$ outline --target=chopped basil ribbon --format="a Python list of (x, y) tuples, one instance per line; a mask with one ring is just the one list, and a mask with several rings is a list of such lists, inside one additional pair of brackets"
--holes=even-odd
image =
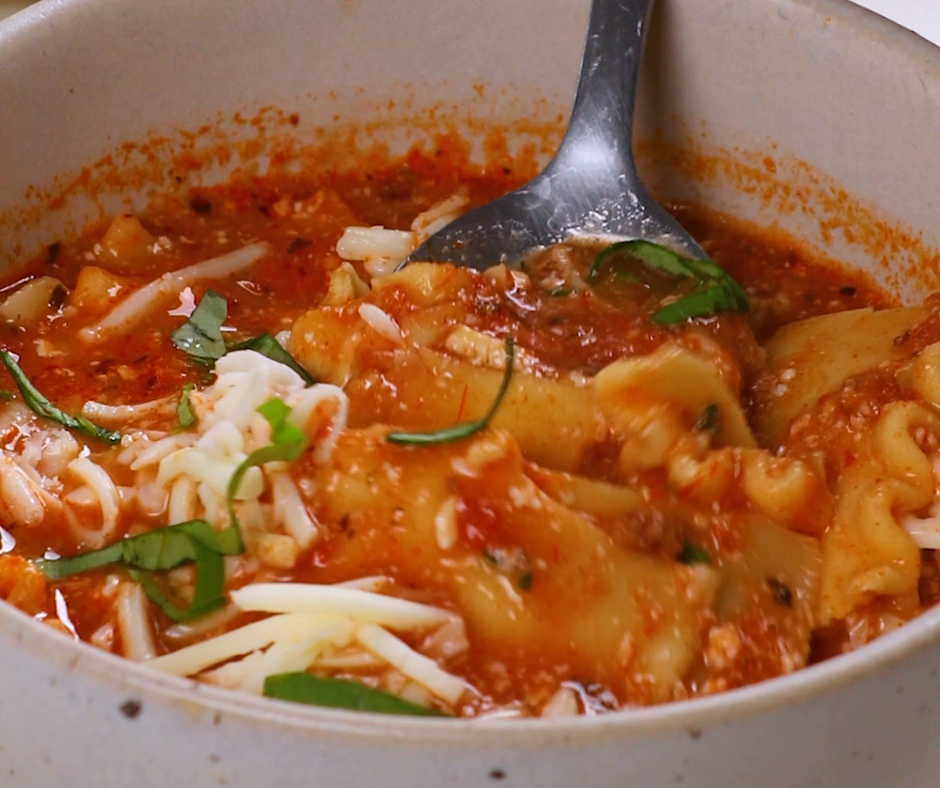
[(512, 338), (505, 338), (504, 349), (506, 362), (502, 379), (495, 399), (490, 408), (482, 418), (457, 424), (453, 427), (431, 432), (392, 432), (387, 435), (387, 441), (394, 444), (409, 445), (428, 445), (455, 442), (466, 438), (485, 429), (489, 424), (499, 407), (507, 391), (512, 376), (515, 352), (514, 342)]
[(438, 711), (415, 704), (383, 691), (371, 688), (350, 680), (318, 677), (307, 673), (287, 673), (268, 676), (265, 680), (263, 693), (267, 697), (311, 705), (358, 711), (388, 714), (422, 716), (447, 716)]
[(238, 528), (238, 522), (234, 510), (234, 499), (245, 475), (250, 468), (274, 461), (292, 462), (300, 457), (307, 445), (308, 439), (304, 432), (286, 420), (292, 410), (281, 399), (271, 399), (259, 406), (257, 410), (268, 422), (272, 429), (272, 442), (252, 452), (236, 469), (229, 482), (227, 490), (227, 505), (233, 527)]
[(667, 325), (698, 317), (710, 316), (724, 312), (748, 312), (749, 300), (743, 288), (721, 268), (711, 261), (683, 257), (667, 248), (645, 240), (633, 240), (610, 245), (595, 257), (589, 273), (589, 281), (596, 281), (603, 266), (617, 257), (624, 255), (639, 262), (647, 268), (680, 279), (693, 279), (697, 281), (690, 293), (663, 307), (653, 314), (652, 319), (659, 324)]
[(171, 334), (171, 340), (175, 346), (200, 363), (210, 364), (216, 361), (226, 353), (226, 347), (221, 332), (221, 328), (227, 316), (227, 300), (211, 289), (207, 290), (186, 322)]
[(183, 386), (177, 406), (176, 410), (179, 426), (185, 428), (192, 426), (195, 422), (195, 416), (190, 399), (190, 395), (195, 388), (195, 384), (190, 383)]
[(36, 414), (54, 421), (87, 437), (109, 443), (118, 443), (121, 439), (120, 433), (100, 427), (81, 415), (74, 416), (66, 413), (55, 406), (33, 386), (12, 356), (6, 350), (0, 350), (0, 359), (16, 383), (26, 405), (32, 409)]
[(315, 381), (312, 377), (276, 339), (270, 333), (265, 333), (256, 337), (229, 345), (227, 351), (249, 349), (290, 368), (302, 378), (307, 386), (313, 385)]
[[(120, 540), (105, 548), (72, 557), (53, 560), (41, 559), (35, 562), (49, 580), (59, 580), (72, 575), (118, 563), (128, 568), (133, 579), (140, 582), (148, 596), (174, 621), (183, 621), (203, 615), (221, 607), (224, 602), (223, 590), (224, 568), (222, 556), (242, 554), (244, 547), (238, 528), (233, 526), (217, 532), (206, 520), (192, 520)], [(188, 608), (182, 609), (170, 602), (148, 573), (169, 570), (188, 562), (196, 562), (196, 578), (192, 602)]]
[(271, 334), (267, 333), (226, 346), (220, 330), (227, 317), (227, 300), (211, 289), (206, 291), (188, 320), (171, 334), (173, 344), (201, 364), (212, 365), (228, 352), (246, 349), (251, 350), (292, 369), (310, 386), (315, 382), (309, 374)]
[(711, 557), (703, 550), (689, 541), (684, 543), (682, 548), (677, 556), (677, 560), (684, 564), (689, 565), (698, 563), (711, 564)]

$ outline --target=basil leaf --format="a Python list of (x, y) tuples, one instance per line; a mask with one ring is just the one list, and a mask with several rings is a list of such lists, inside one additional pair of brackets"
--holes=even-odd
[(268, 676), (265, 680), (263, 693), (266, 697), (311, 705), (357, 711), (402, 715), (425, 716), (447, 716), (438, 711), (417, 705), (386, 692), (371, 688), (350, 680), (318, 677), (305, 673), (288, 673)]
[(661, 325), (669, 325), (689, 319), (710, 316), (727, 311), (746, 312), (749, 307), (746, 295), (742, 299), (734, 289), (722, 282), (699, 289), (674, 302), (663, 307), (653, 314), (652, 319)]
[(303, 238), (298, 236), (293, 239), (287, 248), (287, 254), (293, 254), (310, 245), (312, 242)]
[(14, 396), (11, 392), (4, 390), (0, 390), (0, 401), (11, 401)]
[[(124, 565), (133, 579), (141, 584), (146, 594), (172, 621), (184, 621), (203, 615), (222, 606), (223, 602), (224, 570), (223, 555), (239, 555), (245, 550), (238, 528), (232, 526), (217, 533), (206, 520), (192, 520), (121, 540), (103, 549), (71, 557), (52, 560), (42, 559), (35, 562), (49, 580), (58, 580), (76, 574), (114, 564)], [(183, 609), (170, 602), (149, 573), (169, 570), (188, 562), (196, 562), (196, 576), (193, 599), (188, 608)]]
[(7, 351), (1, 350), (0, 359), (16, 383), (25, 403), (38, 415), (52, 420), (87, 437), (109, 443), (118, 443), (121, 439), (120, 433), (100, 427), (81, 415), (74, 416), (66, 413), (55, 406), (33, 386), (17, 363)]
[(596, 281), (603, 266), (614, 258), (623, 255), (638, 260), (647, 267), (679, 278), (691, 278), (697, 276), (695, 270), (688, 265), (688, 259), (677, 254), (668, 248), (643, 240), (632, 240), (612, 244), (600, 252), (594, 259), (589, 274), (589, 281)]
[(698, 563), (711, 564), (710, 556), (703, 550), (689, 541), (685, 542), (676, 559), (684, 564), (689, 565)]
[(227, 346), (222, 337), (221, 328), (227, 317), (227, 300), (211, 289), (206, 291), (188, 320), (170, 335), (174, 345), (185, 352), (193, 359), (201, 363), (210, 365), (231, 351), (249, 349), (290, 368), (300, 375), (308, 387), (315, 382), (309, 374), (271, 334), (267, 333)]
[(590, 269), (589, 280), (596, 281), (604, 265), (616, 256), (626, 255), (638, 261), (648, 268), (682, 279), (695, 278), (697, 282), (692, 292), (653, 313), (652, 319), (661, 325), (668, 325), (694, 318), (710, 316), (724, 312), (748, 312), (749, 300), (743, 288), (719, 266), (711, 261), (684, 257), (663, 246), (644, 240), (633, 240), (610, 245), (596, 256)]
[(224, 605), (224, 562), (221, 554), (211, 550), (194, 540), (192, 545), (195, 556), (196, 570), (193, 598), (189, 606), (185, 608), (180, 607), (170, 600), (149, 573), (131, 569), (129, 573), (133, 580), (140, 583), (148, 598), (157, 605), (166, 616), (175, 622), (180, 622), (200, 617), (216, 610)]
[(792, 608), (793, 604), (793, 592), (787, 584), (775, 577), (767, 577), (766, 582), (771, 593), (772, 598), (775, 603), (784, 607)]
[(392, 432), (387, 435), (387, 441), (394, 444), (405, 445), (424, 445), (441, 444), (459, 441), (485, 429), (489, 424), (499, 407), (508, 389), (513, 370), (515, 351), (513, 338), (506, 338), (504, 345), (506, 362), (503, 376), (495, 399), (491, 406), (484, 416), (480, 419), (461, 423), (450, 428), (431, 432)]
[(187, 384), (182, 387), (180, 398), (176, 410), (179, 426), (185, 428), (192, 426), (195, 422), (195, 416), (190, 399), (190, 394), (195, 388), (195, 384)]
[(211, 363), (222, 357), (227, 350), (221, 333), (221, 328), (227, 316), (227, 304), (226, 299), (209, 288), (205, 293), (186, 322), (171, 334), (173, 344), (192, 358), (202, 363)]
[(228, 351), (247, 349), (252, 350), (270, 359), (285, 365), (301, 376), (307, 386), (313, 385), (315, 381), (310, 375), (278, 341), (270, 333), (265, 333), (259, 336), (227, 346)]
[(234, 508), (234, 499), (245, 475), (250, 468), (274, 461), (292, 462), (300, 457), (307, 445), (308, 440), (304, 432), (287, 421), (291, 409), (281, 399), (270, 399), (256, 409), (268, 421), (272, 429), (272, 443), (254, 451), (237, 467), (230, 480), (227, 490), (227, 504), (233, 527), (238, 528), (238, 523)]
[(197, 559), (197, 551), (200, 546), (212, 552), (223, 555), (236, 555), (243, 552), (244, 548), (239, 532), (231, 528), (216, 532), (207, 521), (197, 519), (154, 530), (146, 533), (120, 540), (105, 548), (68, 558), (36, 560), (36, 564), (49, 580), (58, 580), (73, 575), (112, 564), (122, 564), (126, 566), (149, 571), (168, 570)]

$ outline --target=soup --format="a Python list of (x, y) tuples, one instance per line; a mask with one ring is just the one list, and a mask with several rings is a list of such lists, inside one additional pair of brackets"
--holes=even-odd
[(604, 249), (570, 243), (481, 273), (439, 264), (398, 265), (422, 238), (464, 211), (517, 185), (527, 173), (475, 167), (463, 159), (419, 151), (359, 170), (241, 180), (160, 200), (142, 215), (123, 214), (80, 237), (54, 242), (0, 290), (3, 401), (0, 405), (0, 597), (62, 633), (177, 675), (286, 700), (392, 713), (499, 717), (592, 715), (717, 693), (792, 672), (813, 661), (856, 648), (919, 614), (937, 600), (940, 523), (936, 508), (940, 342), (936, 300), (903, 309), (870, 281), (787, 238), (693, 206), (672, 206), (715, 262), (705, 265), (641, 243)]

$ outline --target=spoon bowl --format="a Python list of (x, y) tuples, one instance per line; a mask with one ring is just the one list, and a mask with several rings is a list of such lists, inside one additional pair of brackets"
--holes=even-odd
[(650, 197), (639, 177), (632, 153), (633, 116), (644, 43), (654, 0), (593, 0), (574, 105), (567, 130), (556, 155), (538, 176), (521, 187), (458, 218), (423, 242), (403, 263), (422, 261), (448, 262), (481, 270), (497, 262), (514, 264), (537, 249), (570, 240), (611, 242), (642, 239), (665, 246), (687, 258), (706, 259), (705, 253), (681, 225)]

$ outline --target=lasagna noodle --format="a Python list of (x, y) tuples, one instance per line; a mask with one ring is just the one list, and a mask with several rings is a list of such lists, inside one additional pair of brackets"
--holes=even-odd
[[(580, 677), (598, 681), (610, 680), (624, 669), (648, 681), (649, 700), (666, 700), (695, 657), (719, 577), (709, 568), (692, 568), (624, 549), (583, 515), (548, 497), (526, 474), (518, 444), (506, 434), (487, 432), (468, 445), (414, 449), (391, 446), (377, 429), (348, 431), (337, 444), (334, 468), (319, 470), (318, 486), (327, 493), (330, 518), (344, 519), (354, 536), (342, 542), (332, 559), (335, 567), (355, 566), (361, 571), (395, 565), (398, 582), (439, 589), (463, 611), (471, 644), (506, 656), (535, 650), (547, 661), (569, 665)], [(455, 511), (461, 539), (447, 550), (441, 548), (435, 533), (435, 517), (456, 492), (460, 502)], [(487, 457), (484, 475), (473, 455)]]
[(920, 553), (915, 543), (898, 522), (898, 518), (926, 507), (934, 496), (934, 481), (931, 461), (914, 437), (917, 430), (940, 439), (940, 420), (921, 404), (914, 402), (893, 402), (885, 408), (872, 434), (865, 438), (864, 452), (859, 461), (845, 470), (838, 482), (835, 518), (823, 541), (824, 566), (819, 618), (823, 624), (846, 617), (856, 608), (878, 595), (899, 596), (916, 593), (920, 572)]
[(837, 389), (849, 378), (872, 369), (891, 358), (894, 348), (894, 340), (923, 320), (929, 314), (925, 306), (916, 306), (878, 311), (868, 308), (826, 315), (795, 322), (781, 329), (767, 344), (768, 359), (755, 388), (753, 415), (753, 424), (761, 444), (776, 447), (782, 443), (792, 420), (814, 406), (822, 396)]

